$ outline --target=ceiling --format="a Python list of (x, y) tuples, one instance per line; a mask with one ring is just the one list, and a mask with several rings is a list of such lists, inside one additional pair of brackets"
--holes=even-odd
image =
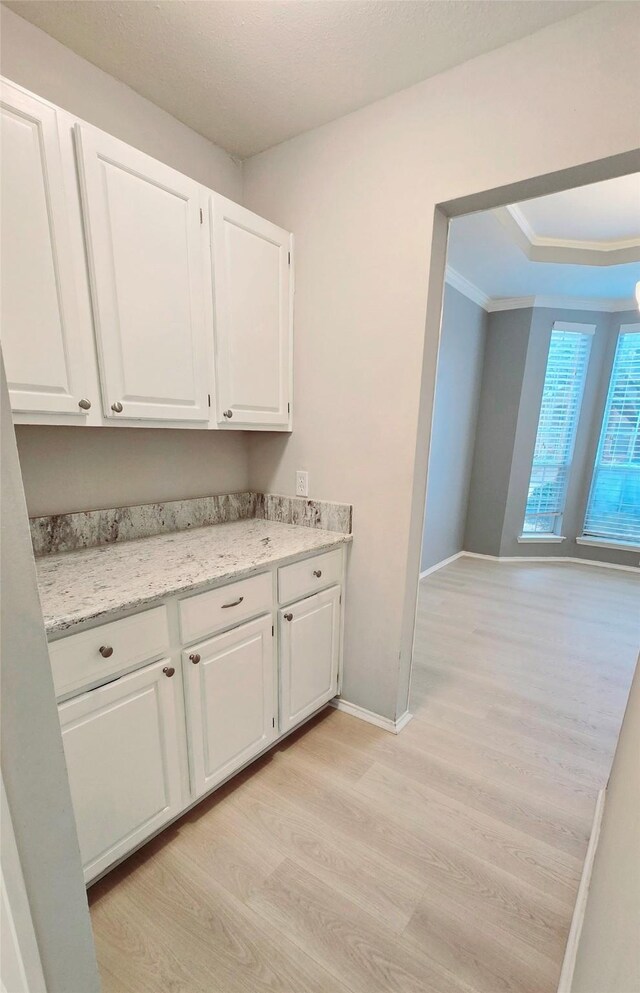
[(600, 302), (604, 300), (633, 303), (636, 282), (640, 281), (640, 173), (627, 177), (596, 184), (514, 205), (525, 218), (534, 234), (542, 239), (547, 237), (565, 246), (579, 259), (581, 251), (592, 252), (597, 243), (624, 240), (637, 247), (629, 249), (631, 259), (622, 264), (556, 262), (552, 254), (551, 260), (531, 259), (519, 226), (504, 223), (503, 210), (487, 211), (455, 219), (451, 223), (447, 261), (448, 266), (477, 290), (480, 297), (496, 300), (537, 296), (574, 297)]
[(5, 0), (9, 8), (231, 153), (244, 158), (413, 84), (595, 5), (581, 0), (500, 0), (325, 0), (46, 0)]
[(520, 203), (518, 207), (534, 236), (539, 239), (573, 240), (599, 244), (604, 247), (631, 239), (637, 239), (640, 234), (640, 177), (636, 174), (627, 176), (565, 191)]
[(533, 261), (571, 263), (608, 266), (640, 260), (640, 177), (635, 174), (508, 206), (497, 211), (496, 215), (528, 258)]

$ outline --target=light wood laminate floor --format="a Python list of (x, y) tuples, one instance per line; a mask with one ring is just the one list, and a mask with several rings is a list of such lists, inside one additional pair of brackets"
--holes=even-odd
[(555, 993), (598, 791), (606, 782), (640, 641), (640, 578), (632, 573), (577, 565), (505, 564), (462, 558), (421, 583), (412, 697), (413, 720), (398, 737), (330, 709), (90, 889), (90, 902), (104, 993), (482, 993)]

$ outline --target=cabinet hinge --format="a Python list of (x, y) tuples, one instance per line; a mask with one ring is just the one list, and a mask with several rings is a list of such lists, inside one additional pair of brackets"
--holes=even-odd
[(208, 394), (208, 407), (211, 407), (211, 394)]
[(275, 633), (274, 625), (272, 625), (272, 637), (274, 637)]
[(289, 250), (288, 255), (288, 264), (290, 267), (291, 263), (291, 253)]
[(275, 718), (276, 717), (272, 718), (272, 727), (275, 728)]
[(290, 413), (290, 404), (289, 402), (287, 406), (288, 408), (288, 413)]
[(342, 594), (340, 594), (339, 597), (339, 604), (343, 603), (342, 602)]
[(200, 217), (200, 223), (202, 226), (203, 222), (203, 211), (201, 207), (199, 211)]

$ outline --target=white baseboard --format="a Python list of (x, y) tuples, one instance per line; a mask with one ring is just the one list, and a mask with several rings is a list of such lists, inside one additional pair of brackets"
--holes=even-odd
[(515, 563), (540, 562), (548, 564), (576, 564), (628, 571), (636, 573), (640, 572), (640, 568), (633, 566), (575, 557), (559, 556), (497, 556), (467, 551), (463, 551), (460, 556), (488, 560), (503, 563)]
[(558, 993), (571, 993), (579, 942), (584, 921), (588, 896), (603, 817), (606, 794), (606, 789), (602, 788), (598, 795), (590, 837), (578, 891), (558, 987)]
[(460, 551), (419, 573), (419, 578), (420, 580), (433, 573), (456, 560), (467, 553)]
[(334, 698), (331, 702), (332, 707), (364, 721), (388, 731), (394, 734), (398, 734), (411, 720), (413, 715), (407, 711), (394, 721), (390, 719), (372, 712), (340, 698)]

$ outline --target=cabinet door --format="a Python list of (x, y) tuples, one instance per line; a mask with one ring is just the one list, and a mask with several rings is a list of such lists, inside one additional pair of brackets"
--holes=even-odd
[(333, 698), (337, 693), (340, 632), (340, 587), (335, 587), (279, 610), (281, 702), (280, 731), (287, 731)]
[(1, 182), (1, 253), (0, 320), (2, 331), (2, 347), (13, 411), (71, 414), (83, 417), (87, 414), (79, 405), (83, 387), (83, 359), (70, 237), (69, 233), (57, 118), (55, 108), (3, 80), (0, 95), (2, 159)]
[(249, 428), (253, 426), (288, 427), (290, 418), (291, 344), (292, 313), (290, 252), (292, 236), (287, 232), (223, 197), (212, 193), (210, 201), (215, 320), (216, 412), (219, 425), (228, 428)]
[(93, 304), (103, 389), (104, 410), (106, 417), (182, 421), (208, 421), (208, 407), (206, 369), (208, 358), (205, 327), (204, 264), (207, 237), (203, 234), (200, 187), (193, 181), (109, 135), (89, 127), (75, 125)]
[(182, 806), (182, 790), (178, 737), (179, 675), (167, 676), (163, 670), (171, 671), (170, 663), (163, 660), (63, 704), (59, 709), (66, 760), (85, 876), (87, 882), (179, 813)]
[(275, 737), (274, 660), (271, 616), (268, 615), (195, 646), (183, 653), (187, 709), (187, 724), (195, 794), (200, 796), (230, 775), (263, 749)]

